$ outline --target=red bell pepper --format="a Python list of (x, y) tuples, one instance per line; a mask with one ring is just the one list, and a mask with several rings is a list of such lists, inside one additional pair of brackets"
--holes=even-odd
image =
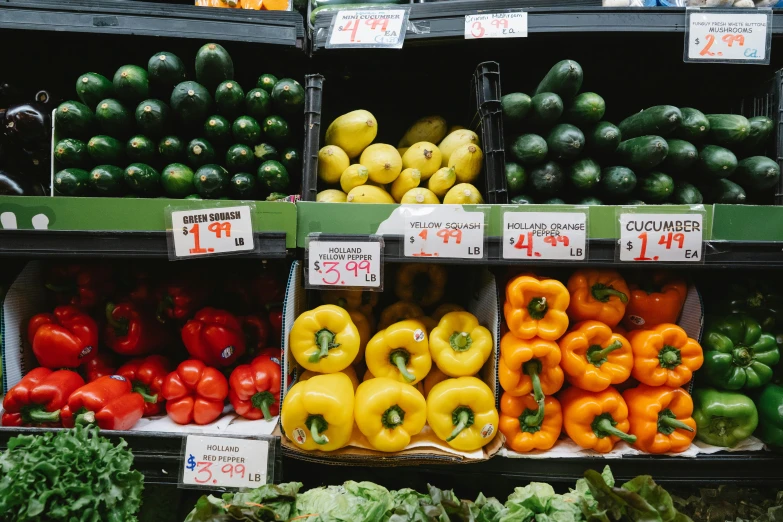
[(102, 377), (79, 388), (70, 395), (67, 405), (62, 408), (61, 415), (63, 425), (68, 428), (72, 428), (76, 423), (97, 424), (101, 429), (112, 430), (129, 430), (142, 418), (144, 411), (144, 400), (141, 395), (132, 391), (131, 383), (124, 377), (116, 375)]
[(270, 310), (268, 318), (271, 326), (274, 337), (276, 339), (275, 344), (282, 339), (283, 319), (283, 312), (281, 307), (275, 307)]
[(61, 426), (60, 411), (66, 404), (69, 397), (74, 391), (84, 385), (84, 381), (81, 376), (71, 370), (60, 370), (54, 371), (41, 367), (32, 370), (13, 387), (6, 394), (3, 401), (4, 412), (2, 416), (2, 426), (41, 426), (54, 427)]
[(89, 264), (84, 265), (76, 264), (56, 266), (52, 268), (47, 276), (46, 288), (56, 292), (59, 300), (62, 304), (68, 304), (83, 309), (91, 309), (103, 302), (107, 297), (113, 293), (116, 287), (113, 272), (110, 266), (106, 264), (95, 265)]
[(286, 279), (282, 274), (275, 274), (268, 272), (253, 278), (250, 283), (251, 290), (256, 302), (263, 306), (274, 303), (278, 303), (282, 302), (285, 292), (284, 288)]
[(115, 374), (117, 366), (113, 352), (102, 350), (94, 357), (89, 360), (83, 367), (87, 382), (91, 382), (103, 376)]
[(157, 320), (164, 323), (167, 319), (185, 320), (192, 316), (196, 310), (202, 307), (205, 303), (209, 293), (209, 289), (197, 283), (186, 283), (182, 284), (168, 284), (158, 292)]
[(258, 313), (257, 315), (249, 315), (241, 317), (240, 320), (245, 337), (246, 347), (251, 355), (257, 355), (266, 347), (269, 339), (271, 327), (267, 319)]
[(104, 330), (104, 343), (117, 354), (135, 356), (147, 354), (164, 348), (169, 340), (167, 330), (151, 316), (140, 311), (137, 306), (129, 302), (116, 304), (109, 302), (105, 308), (107, 323)]
[(54, 314), (39, 314), (31, 318), (28, 327), (28, 338), (31, 344), (35, 356), (40, 366), (52, 369), (63, 368), (75, 368), (86, 363), (97, 354), (98, 342), (98, 326), (92, 318), (74, 306), (61, 306), (54, 309)]
[(164, 399), (161, 393), (163, 382), (171, 370), (171, 364), (166, 357), (159, 355), (151, 355), (143, 359), (135, 359), (125, 364), (116, 371), (117, 375), (123, 376), (131, 382), (132, 390), (144, 397), (144, 416), (153, 416), (160, 413)]
[(163, 396), (167, 401), (166, 408), (168, 416), (175, 422), (179, 424), (207, 424), (213, 422), (221, 415), (228, 392), (228, 382), (225, 376), (215, 368), (209, 367), (200, 360), (189, 359), (181, 363), (174, 372), (170, 373), (164, 380), (161, 392)]
[(263, 418), (267, 420), (279, 414), (280, 407), (279, 399), (281, 384), (281, 367), (273, 361), (271, 355), (263, 355), (256, 358), (249, 364), (237, 366), (231, 374), (229, 380), (229, 399), (237, 414), (248, 419), (256, 420)]
[(246, 347), (241, 325), (236, 317), (227, 311), (206, 307), (197, 312), (194, 318), (186, 323), (181, 332), (182, 340), (186, 348), (192, 357), (214, 367), (224, 367), (229, 366), (245, 353)]

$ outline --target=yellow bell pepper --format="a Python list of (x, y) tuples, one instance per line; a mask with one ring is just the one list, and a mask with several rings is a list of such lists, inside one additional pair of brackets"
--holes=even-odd
[(492, 336), (488, 329), (480, 325), (477, 318), (469, 312), (450, 312), (443, 316), (436, 328), (431, 331), (429, 340), (432, 359), (440, 370), (451, 377), (471, 376), (479, 371), (491, 354), (494, 346)]
[(378, 326), (378, 330), (383, 330), (395, 323), (408, 319), (414, 319), (425, 315), (421, 307), (414, 303), (406, 301), (399, 301), (385, 308), (381, 313), (380, 318), (380, 322)]
[(358, 363), (364, 360), (364, 355), (367, 344), (372, 336), (371, 323), (367, 316), (359, 310), (348, 310), (350, 318), (356, 327), (359, 334), (360, 345), (359, 346), (359, 351), (352, 364)]
[[(343, 373), (348, 376), (351, 381), (355, 392), (359, 385), (358, 377), (356, 371), (352, 366), (349, 366), (340, 372), (335, 373)], [(322, 374), (307, 370), (301, 374), (298, 378), (298, 382), (302, 382), (307, 380), (313, 377), (321, 375), (330, 375), (328, 374)]]
[(372, 316), (373, 308), (377, 305), (379, 298), (379, 293), (370, 291), (348, 290), (337, 289), (335, 290), (325, 290), (320, 292), (321, 297), (323, 304), (329, 304), (336, 305), (349, 310), (357, 310), (368, 316)]
[(350, 441), (354, 422), (354, 394), (350, 378), (341, 372), (332, 374), (315, 376), (304, 382), (297, 383), (290, 389), (283, 402), (281, 413), (281, 422), (286, 435), (296, 446), (304, 450), (332, 451), (343, 447)]
[(566, 287), (559, 281), (552, 279), (541, 279), (531, 275), (520, 275), (509, 281), (506, 287), (506, 301), (504, 305), (504, 314), (508, 328), (517, 337), (521, 339), (531, 339), (537, 336), (548, 341), (555, 341), (564, 334), (568, 327), (569, 321), (566, 312), (570, 302), (570, 296)]
[[(425, 381), (423, 380), (416, 383), (411, 383), (410, 385), (416, 388), (422, 395), (426, 396), (425, 391)], [(369, 370), (366, 370), (363, 376), (362, 382), (373, 379), (375, 378)], [(438, 370), (436, 369), (429, 372), (428, 377), (434, 373), (432, 372)]]
[(459, 451), (474, 451), (489, 443), (497, 432), (499, 417), (492, 391), (484, 382), (475, 377), (462, 377), (454, 379), (447, 379), (434, 386), (427, 397), (427, 419), (430, 426), (437, 436)]
[(294, 322), (289, 339), (290, 351), (297, 362), (306, 369), (320, 373), (332, 373), (341, 371), (350, 365), (358, 354), (360, 345), (360, 335), (349, 314), (346, 310), (334, 305), (323, 305), (301, 314)]
[(406, 320), (394, 324), (376, 334), (367, 345), (365, 358), (368, 369), (376, 378), (385, 377), (409, 384), (415, 384), (422, 380), (430, 371), (432, 363), (424, 324), (417, 320)]
[(443, 296), (447, 280), (447, 270), (440, 264), (426, 264), (412, 263), (402, 265), (398, 268), (395, 287), (395, 293), (399, 299), (414, 302), (426, 307), (434, 304), (439, 301)]
[(458, 311), (465, 311), (464, 307), (453, 303), (445, 303), (438, 306), (430, 316), (438, 323), (442, 317), (448, 313)]
[(425, 326), (426, 331), (428, 334), (434, 330), (438, 324), (435, 320), (430, 317), (426, 316), (420, 316), (415, 318), (416, 319), (422, 322)]
[(422, 394), (414, 387), (389, 378), (375, 378), (362, 383), (356, 392), (354, 417), (358, 428), (367, 438), (371, 446), (379, 451), (390, 452), (400, 451), (410, 443), (411, 437), (423, 430), (427, 417), (427, 404)]

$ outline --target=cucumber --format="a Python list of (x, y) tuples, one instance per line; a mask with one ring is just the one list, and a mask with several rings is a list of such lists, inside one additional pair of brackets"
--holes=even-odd
[(637, 184), (637, 179), (635, 173), (629, 168), (622, 166), (613, 166), (602, 169), (600, 183), (604, 192), (616, 196), (623, 196), (632, 192)]
[(87, 151), (94, 164), (105, 164), (120, 165), (125, 163), (124, 157), (125, 148), (123, 143), (110, 136), (102, 135), (98, 135), (90, 139), (87, 144)]
[(743, 150), (754, 152), (759, 152), (763, 151), (764, 147), (767, 143), (774, 127), (773, 120), (765, 116), (757, 116), (748, 119), (750, 126), (750, 130), (748, 135), (742, 144)]
[(660, 166), (664, 171), (672, 173), (680, 173), (685, 171), (695, 164), (699, 157), (699, 153), (696, 147), (689, 142), (677, 139), (667, 139), (668, 149), (668, 153), (665, 159)]
[(149, 84), (146, 70), (135, 65), (124, 65), (117, 70), (114, 76), (113, 81), (114, 93), (117, 98), (130, 106), (134, 106), (149, 96)]
[(257, 174), (260, 184), (271, 191), (283, 191), (289, 186), (289, 178), (286, 168), (280, 163), (273, 160), (268, 160), (259, 166)]
[(59, 105), (55, 112), (55, 123), (58, 135), (64, 137), (80, 138), (89, 136), (94, 129), (95, 121), (95, 116), (92, 110), (86, 105), (80, 102), (72, 101), (66, 101)]
[(203, 198), (198, 194), (193, 194), (189, 195), (182, 199), (189, 200), (202, 200)]
[(225, 161), (226, 167), (229, 172), (238, 172), (252, 170), (255, 160), (252, 149), (246, 145), (242, 144), (235, 144), (230, 147), (226, 153)]
[(132, 163), (124, 170), (124, 179), (126, 184), (137, 194), (152, 196), (158, 194), (160, 187), (160, 176), (157, 170), (149, 165), (142, 163)]
[(82, 75), (77, 79), (76, 86), (77, 95), (83, 104), (94, 110), (100, 101), (104, 99), (113, 96), (113, 85), (111, 81), (104, 76), (97, 73), (89, 72)]
[(57, 193), (66, 196), (81, 196), (86, 195), (89, 185), (89, 174), (86, 170), (75, 168), (66, 168), (56, 173), (54, 179), (54, 187)]
[(54, 149), (54, 156), (60, 167), (74, 167), (83, 168), (89, 163), (90, 159), (86, 144), (80, 140), (68, 138), (57, 142)]
[(173, 87), (186, 79), (186, 71), (183, 63), (178, 56), (168, 52), (158, 52), (149, 59), (147, 66), (148, 80), (154, 88), (163, 92), (170, 92)]
[(172, 91), (170, 101), (170, 107), (180, 118), (186, 125), (204, 122), (212, 107), (212, 98), (206, 88), (198, 83), (191, 81), (186, 81), (178, 84)]
[(134, 117), (118, 100), (109, 98), (101, 101), (96, 108), (95, 115), (99, 128), (104, 134), (124, 139), (128, 137), (132, 132), (134, 124)]
[(555, 197), (551, 198), (549, 198), (540, 202), (540, 204), (557, 204), (561, 205), (565, 204), (565, 201), (559, 198)]
[(593, 154), (600, 156), (606, 156), (615, 152), (622, 139), (622, 135), (619, 128), (610, 122), (603, 121), (598, 123), (589, 130), (586, 134), (586, 149)]
[(510, 162), (505, 162), (505, 175), (507, 183), (507, 187), (509, 194), (517, 194), (523, 190), (527, 180), (527, 176), (524, 167), (516, 163)]
[(157, 99), (149, 99), (141, 102), (137, 107), (135, 111), (135, 118), (137, 129), (144, 134), (151, 137), (158, 138), (166, 134), (170, 127), (170, 110), (167, 104)]
[(208, 117), (204, 124), (204, 136), (212, 143), (214, 143), (220, 146), (229, 144), (232, 140), (231, 131), (231, 125), (227, 119), (222, 116), (217, 115), (213, 115)]
[(126, 191), (124, 179), (124, 169), (113, 165), (98, 165), (89, 174), (89, 186), (92, 192), (100, 196), (110, 197), (123, 195)]
[(622, 204), (625, 206), (636, 206), (645, 205), (647, 204), (643, 201), (638, 199), (629, 199)]
[(194, 178), (194, 185), (198, 194), (204, 198), (209, 199), (216, 199), (225, 195), (229, 184), (229, 178), (228, 173), (224, 168), (219, 165), (213, 164), (202, 165), (195, 173)]
[(239, 84), (231, 79), (220, 83), (215, 92), (215, 102), (218, 113), (228, 118), (233, 119), (240, 115), (245, 101), (245, 93)]
[(562, 60), (553, 66), (537, 87), (535, 93), (537, 95), (543, 93), (554, 93), (565, 99), (572, 99), (579, 91), (583, 81), (583, 72), (581, 67), (576, 61), (570, 60)]
[(603, 201), (598, 198), (592, 196), (588, 196), (577, 202), (576, 205), (589, 206), (598, 206), (603, 205)]
[(284, 201), (287, 197), (288, 199), (288, 195), (282, 192), (272, 192), (266, 197), (265, 201)]
[(254, 147), (254, 156), (262, 162), (269, 160), (279, 160), (279, 156), (278, 151), (275, 147), (266, 143), (262, 143)]
[(511, 154), (518, 162), (524, 165), (531, 165), (543, 162), (546, 158), (548, 152), (548, 148), (546, 140), (537, 134), (524, 134), (515, 139), (511, 147)]
[(696, 109), (690, 108), (681, 108), (682, 119), (680, 125), (673, 133), (673, 136), (684, 140), (698, 143), (709, 135), (710, 128), (710, 124), (706, 116), (701, 112)]
[(750, 134), (750, 122), (744, 116), (731, 114), (711, 114), (706, 116), (710, 124), (709, 137), (712, 142), (729, 147), (738, 145), (744, 141)]
[(646, 175), (642, 176), (638, 183), (638, 190), (643, 200), (658, 203), (666, 201), (672, 194), (674, 190), (674, 180), (669, 176), (661, 172), (651, 172)]
[(529, 112), (531, 107), (531, 99), (527, 94), (521, 93), (510, 93), (501, 97), (501, 108), (504, 123), (511, 125), (518, 125), (523, 121)]
[(681, 111), (677, 107), (665, 105), (651, 107), (626, 118), (619, 124), (619, 128), (625, 140), (642, 136), (655, 135), (664, 137), (669, 135), (679, 127), (682, 119)]
[(280, 161), (289, 173), (294, 172), (301, 172), (302, 164), (301, 155), (298, 149), (292, 147), (288, 147), (282, 151), (282, 155), (279, 161)]
[(283, 145), (288, 141), (290, 134), (290, 130), (286, 120), (279, 116), (272, 115), (267, 117), (263, 121), (263, 132), (268, 140), (277, 145)]
[(230, 191), (235, 198), (242, 199), (255, 199), (257, 182), (254, 175), (244, 172), (234, 174), (229, 183)]
[(174, 163), (166, 166), (161, 173), (161, 184), (166, 195), (173, 198), (185, 198), (195, 193), (194, 178), (194, 172), (186, 165), (179, 163)]
[(158, 153), (165, 162), (179, 162), (185, 158), (185, 146), (178, 136), (165, 136), (158, 142)]
[(271, 95), (273, 89), (278, 80), (278, 78), (271, 74), (262, 74), (258, 79), (256, 87), (261, 88)]
[(524, 195), (520, 194), (522, 195), (517, 195), (511, 198), (510, 201), (511, 204), (534, 204), (534, 199), (528, 195)]
[(247, 93), (245, 100), (245, 113), (250, 116), (260, 121), (270, 114), (271, 98), (269, 94), (262, 88), (256, 88)]
[(601, 180), (601, 169), (599, 164), (590, 158), (582, 158), (571, 164), (568, 168), (568, 176), (571, 183), (578, 191), (589, 191), (595, 187)]
[(562, 187), (565, 180), (565, 176), (560, 166), (551, 160), (545, 163), (534, 167), (529, 171), (529, 181), (534, 190), (539, 194), (548, 195), (556, 194)]
[(572, 100), (565, 112), (566, 121), (575, 125), (581, 126), (585, 126), (599, 122), (603, 118), (606, 108), (604, 99), (598, 94), (591, 92), (586, 92), (578, 95)]
[(186, 150), (186, 156), (191, 167), (196, 168), (214, 162), (216, 155), (214, 147), (208, 140), (201, 138), (197, 138), (190, 141)]
[(703, 203), (703, 197), (700, 191), (693, 185), (689, 183), (680, 181), (676, 183), (672, 197), (672, 202), (678, 204), (699, 204)]
[(780, 168), (776, 161), (764, 156), (754, 156), (740, 160), (733, 176), (733, 180), (745, 189), (751, 191), (757, 191), (769, 189), (773, 187), (777, 184), (780, 177)]
[(228, 52), (221, 45), (214, 43), (209, 43), (202, 46), (197, 53), (195, 63), (196, 80), (204, 86), (212, 93), (220, 83), (234, 78), (234, 68), (232, 59)]
[(138, 163), (154, 163), (156, 156), (156, 144), (149, 138), (143, 135), (135, 135), (126, 143), (126, 156), (131, 162)]
[(584, 148), (585, 142), (584, 134), (576, 126), (569, 124), (558, 124), (552, 128), (547, 137), (547, 144), (550, 158), (557, 160), (570, 160), (579, 156)]
[(261, 128), (258, 122), (253, 118), (249, 116), (241, 116), (232, 123), (232, 135), (235, 141), (236, 142), (252, 146), (259, 143), (262, 139), (261, 132)]
[(645, 170), (650, 169), (658, 165), (664, 161), (668, 153), (668, 144), (661, 136), (643, 136), (625, 140), (620, 143), (616, 151), (616, 155), (621, 165), (626, 166), (632, 169)]
[(742, 204), (746, 202), (747, 197), (745, 191), (737, 184), (727, 179), (718, 179), (711, 182), (706, 191), (708, 201), (711, 203), (722, 204)]
[(305, 92), (303, 87), (295, 80), (288, 78), (282, 78), (275, 84), (271, 93), (271, 97), (277, 109), (283, 113), (294, 114), (299, 112), (303, 109), (305, 98)]
[(554, 93), (548, 92), (537, 94), (532, 97), (529, 115), (529, 119), (532, 124), (544, 127), (548, 127), (554, 124), (559, 119), (563, 112), (563, 102), (560, 96)]
[(698, 163), (701, 171), (711, 178), (726, 178), (732, 175), (737, 167), (738, 162), (735, 154), (726, 148), (714, 145), (707, 145), (701, 149)]

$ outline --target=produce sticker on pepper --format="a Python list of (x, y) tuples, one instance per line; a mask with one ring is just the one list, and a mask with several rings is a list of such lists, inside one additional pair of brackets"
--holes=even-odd
[(505, 212), (503, 226), (503, 259), (542, 260), (585, 260), (586, 253), (587, 216), (585, 212)]
[(171, 211), (171, 230), (169, 234), (169, 249), (175, 259), (196, 257), (208, 255), (239, 253), (255, 250), (255, 246), (252, 222), (252, 212), (249, 206), (210, 208), (180, 211)]
[(684, 262), (699, 263), (703, 262), (702, 256), (703, 234), (703, 215), (699, 213), (687, 214), (650, 214), (620, 213), (620, 239), (618, 245), (619, 260), (633, 262)]
[(199, 436), (191, 435), (186, 438), (180, 482), (184, 487), (193, 486), (235, 488), (255, 488), (267, 483), (269, 442), (264, 440), (237, 438)]

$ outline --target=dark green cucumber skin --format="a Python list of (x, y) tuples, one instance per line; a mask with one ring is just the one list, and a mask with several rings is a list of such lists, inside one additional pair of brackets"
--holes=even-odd
[(118, 99), (128, 104), (132, 107), (149, 96), (149, 83), (146, 69), (133, 65), (126, 65), (119, 68), (114, 76), (113, 81), (114, 92)]
[(710, 178), (726, 178), (732, 175), (736, 169), (738, 164), (736, 156), (733, 152), (726, 148), (715, 145), (707, 145), (701, 149), (699, 156), (699, 166), (702, 172)]
[(253, 88), (247, 95), (245, 99), (245, 114), (254, 118), (259, 121), (261, 121), (270, 114), (271, 106), (271, 98), (268, 92), (262, 88)]
[(89, 187), (89, 174), (86, 170), (75, 168), (66, 168), (56, 173), (54, 179), (54, 188), (60, 194), (66, 196), (81, 196), (86, 195)]
[(510, 203), (513, 204), (534, 204), (534, 199), (527, 195), (521, 194), (515, 196), (510, 199)]
[(234, 69), (233, 62), (230, 55), (220, 44), (208, 43), (201, 47), (197, 53), (195, 63), (196, 80), (203, 85), (212, 93), (222, 81), (234, 79)]
[(719, 179), (710, 181), (706, 191), (709, 203), (722, 204), (742, 204), (746, 202), (747, 196), (742, 187), (728, 179)]
[(236, 199), (255, 199), (257, 192), (257, 184), (256, 177), (251, 174), (245, 172), (235, 173), (231, 179), (229, 185), (231, 193)]
[(561, 98), (569, 100), (575, 96), (579, 91), (581, 87), (583, 79), (583, 72), (581, 66), (576, 62), (572, 60), (562, 60), (553, 66), (537, 87), (535, 93), (536, 95), (546, 92), (551, 92), (559, 95)]
[(670, 198), (674, 190), (674, 182), (672, 178), (666, 174), (654, 171), (642, 176), (638, 183), (638, 190), (642, 200), (657, 203), (662, 203)]
[(531, 124), (542, 127), (548, 127), (554, 125), (561, 116), (564, 109), (562, 98), (557, 94), (549, 92), (534, 95), (531, 101), (531, 109), (529, 115), (529, 120)]
[(676, 130), (679, 126), (682, 119), (681, 111), (677, 107), (665, 105), (651, 107), (631, 116), (622, 121), (618, 126), (625, 140), (642, 136), (648, 136), (652, 135), (666, 137)]
[(235, 142), (251, 146), (258, 144), (262, 138), (260, 125), (254, 118), (247, 116), (241, 116), (232, 123), (232, 135)]
[(536, 134), (524, 134), (516, 138), (511, 146), (511, 154), (518, 162), (524, 165), (533, 165), (543, 162), (546, 158), (548, 151), (547, 141), (542, 137)]
[(160, 191), (160, 175), (157, 170), (149, 165), (142, 163), (132, 163), (125, 169), (124, 174), (125, 183), (137, 194), (148, 196), (156, 196)]
[(551, 129), (547, 137), (547, 144), (550, 158), (557, 160), (570, 160), (574, 159), (580, 155), (584, 148), (585, 142), (585, 137), (581, 130), (575, 126), (570, 124), (558, 124)]
[(148, 78), (153, 89), (169, 93), (174, 86), (186, 79), (186, 70), (184, 65), (180, 58), (173, 54), (168, 52), (158, 52), (149, 59), (147, 66)]
[(750, 126), (749, 136), (742, 142), (742, 149), (746, 151), (755, 152), (763, 152), (765, 146), (768, 142), (774, 128), (774, 124), (773, 120), (765, 116), (757, 116), (748, 119)]
[[(174, 163), (166, 166), (161, 173), (161, 184), (165, 192), (169, 197), (176, 198), (186, 198), (195, 193), (195, 187), (193, 184), (194, 173), (188, 166), (180, 163)], [(176, 178), (184, 175), (185, 179), (190, 178), (190, 183), (183, 184)]]
[(216, 154), (214, 146), (207, 140), (199, 138), (197, 138), (190, 141), (186, 150), (186, 155), (188, 159), (188, 163), (191, 167), (196, 168), (212, 163), (215, 160)]
[(259, 182), (270, 191), (283, 191), (288, 187), (290, 180), (287, 171), (283, 165), (277, 161), (273, 160), (269, 160), (260, 165), (257, 172)]
[(256, 158), (262, 162), (269, 160), (279, 160), (279, 154), (277, 148), (270, 144), (264, 143), (254, 146), (254, 154)]
[(505, 164), (505, 176), (507, 184), (507, 187), (509, 194), (514, 195), (519, 193), (524, 189), (527, 179), (527, 175), (524, 167), (516, 163), (507, 161)]
[(129, 137), (132, 132), (134, 125), (134, 117), (117, 99), (104, 99), (97, 105), (95, 114), (99, 129), (102, 133), (116, 138), (123, 139)]
[(159, 138), (168, 133), (170, 129), (171, 118), (170, 109), (166, 103), (156, 99), (150, 99), (140, 102), (135, 111), (135, 118), (137, 129), (145, 135), (155, 138)]
[(82, 75), (77, 79), (76, 86), (76, 91), (78, 96), (82, 103), (94, 111), (100, 101), (113, 96), (113, 85), (111, 81), (104, 76), (97, 73), (90, 72)]
[(230, 147), (226, 153), (225, 162), (226, 168), (233, 173), (252, 170), (255, 162), (255, 157), (251, 148), (243, 144), (235, 144)]
[(568, 176), (572, 186), (581, 191), (589, 191), (596, 187), (600, 182), (601, 178), (601, 167), (597, 162), (589, 158), (582, 158), (571, 164), (568, 169)]
[(80, 102), (72, 101), (66, 101), (59, 105), (55, 112), (55, 123), (58, 136), (65, 138), (83, 138), (88, 137), (94, 131), (95, 121), (95, 116), (92, 110), (86, 105)]
[(565, 176), (559, 164), (552, 161), (547, 162), (536, 166), (530, 169), (528, 176), (529, 183), (537, 193), (545, 195), (552, 195), (557, 194), (559, 190), (563, 187), (565, 180)]
[(668, 153), (665, 159), (660, 166), (663, 171), (673, 173), (680, 173), (685, 171), (693, 166), (698, 161), (699, 155), (698, 149), (691, 143), (683, 140), (675, 139), (667, 139), (668, 149)]
[(744, 116), (731, 114), (710, 114), (706, 116), (710, 124), (710, 130), (709, 135), (710, 141), (716, 144), (728, 147), (740, 145), (750, 134), (751, 126), (749, 121)]
[(95, 164), (106, 164), (119, 165), (124, 164), (124, 144), (118, 140), (110, 136), (102, 135), (91, 138), (87, 144), (88, 153)]
[(604, 121), (598, 123), (586, 133), (586, 149), (593, 154), (599, 156), (607, 156), (615, 152), (622, 139), (622, 134), (619, 128), (612, 123)]
[(732, 177), (734, 181), (747, 190), (760, 191), (770, 189), (778, 183), (780, 176), (780, 168), (776, 161), (764, 156), (753, 156), (739, 161), (737, 168)]
[(665, 159), (668, 153), (668, 145), (665, 139), (659, 136), (641, 136), (634, 138), (625, 140), (618, 145), (615, 155), (621, 165), (626, 166), (634, 170), (646, 170), (651, 169), (662, 163)]
[(672, 196), (672, 202), (676, 204), (699, 204), (703, 203), (703, 197), (700, 191), (692, 184), (685, 182), (677, 182)]
[(83, 168), (88, 165), (90, 161), (90, 157), (88, 152), (86, 143), (80, 140), (68, 138), (57, 142), (54, 149), (54, 156), (60, 167), (72, 167)]
[(149, 138), (143, 135), (135, 135), (126, 143), (126, 155), (129, 160), (134, 163), (140, 163), (151, 164), (155, 162), (156, 158), (156, 143)]
[(213, 102), (208, 90), (202, 85), (198, 83), (190, 81), (180, 82), (173, 90), (170, 99), (170, 107), (177, 114), (184, 124), (201, 124), (211, 112)]
[(113, 165), (100, 165), (93, 168), (89, 175), (89, 185), (92, 192), (99, 196), (114, 197), (122, 195), (126, 192), (126, 188), (124, 180), (124, 169)]
[(708, 136), (710, 128), (709, 122), (706, 116), (699, 110), (691, 108), (681, 108), (682, 120), (679, 127), (673, 133), (674, 137), (694, 143), (699, 143)]
[(579, 93), (574, 99), (573, 99), (564, 113), (565, 117), (568, 122), (581, 127), (597, 123), (602, 119), (605, 113), (606, 107), (604, 99), (598, 94), (591, 92)]
[(259, 78), (256, 86), (265, 90), (269, 94), (271, 95), (273, 89), (278, 80), (279, 82), (278, 78), (273, 75), (269, 74), (262, 74)]
[(185, 158), (185, 145), (178, 136), (165, 136), (158, 142), (158, 152), (160, 156), (165, 162), (170, 163), (179, 162)]
[(530, 111), (532, 100), (527, 94), (521, 93), (510, 93), (501, 97), (501, 108), (504, 123), (511, 125), (517, 125), (522, 122)]
[(218, 113), (230, 119), (233, 119), (240, 115), (245, 101), (245, 95), (244, 91), (236, 81), (232, 80), (228, 80), (221, 83), (217, 88), (215, 92), (215, 102)]
[(274, 115), (270, 115), (263, 120), (263, 132), (265, 137), (274, 144), (279, 145), (284, 145), (289, 141), (290, 135), (290, 128), (287, 121), (282, 117)]
[(603, 201), (598, 198), (590, 196), (591, 197), (586, 197), (576, 203), (576, 205), (589, 206), (599, 206), (603, 205)]
[(288, 147), (282, 151), (280, 161), (289, 173), (294, 173), (301, 172), (302, 165), (301, 154), (299, 150), (292, 147)]
[(216, 199), (225, 195), (227, 191), (230, 179), (227, 171), (219, 165), (213, 164), (202, 165), (195, 173), (194, 182), (197, 193), (206, 199)]
[(305, 97), (305, 93), (304, 89), (297, 81), (290, 78), (281, 78), (275, 85), (271, 93), (272, 100), (276, 108), (281, 112), (287, 114), (296, 114), (300, 112), (304, 105)]
[(192, 194), (183, 198), (183, 199), (190, 200), (202, 200), (203, 198), (198, 194)]
[(632, 192), (637, 184), (637, 179), (635, 173), (629, 168), (622, 166), (614, 166), (602, 169), (600, 184), (603, 191), (614, 196), (623, 196)]
[(225, 117), (218, 115), (212, 115), (205, 120), (204, 127), (204, 135), (210, 142), (220, 146), (228, 145), (232, 141), (231, 130), (231, 124)]

